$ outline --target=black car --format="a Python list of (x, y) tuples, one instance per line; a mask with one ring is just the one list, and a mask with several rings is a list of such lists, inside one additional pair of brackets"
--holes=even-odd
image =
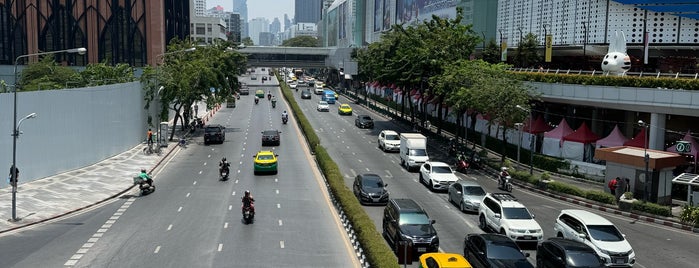
[(210, 124), (205, 127), (204, 142), (204, 144), (209, 144), (213, 142), (223, 143), (225, 139), (225, 127), (222, 126), (217, 124)]
[(374, 123), (372, 118), (370, 116), (366, 115), (358, 115), (356, 119), (355, 120), (355, 126), (359, 127), (360, 128), (372, 128), (374, 127)]
[(389, 197), (389, 192), (384, 188), (388, 185), (385, 184), (380, 176), (375, 174), (361, 174), (356, 176), (353, 185), (353, 190), (354, 194), (357, 198), (361, 204), (369, 204), (373, 203), (378, 204), (387, 204)]
[(301, 94), (301, 98), (304, 99), (311, 99), (312, 94), (309, 89), (306, 89), (302, 90)]
[(280, 144), (280, 135), (281, 131), (277, 130), (266, 130), (262, 132), (262, 136), (261, 140), (263, 146), (271, 145), (272, 146), (279, 146)]
[(434, 252), (438, 252), (439, 246), (439, 240), (436, 230), (432, 227), (436, 220), (431, 220), (423, 209), (412, 199), (390, 199), (384, 210), (382, 224), (383, 234), (393, 247), (396, 254), (400, 248), (401, 241), (411, 240), (413, 247), (413, 256), (416, 257), (424, 253)]
[(267, 76), (263, 76), (262, 79), (262, 81), (264, 81), (268, 80)]
[(529, 253), (523, 253), (516, 243), (505, 235), (489, 233), (475, 234), (466, 235), (464, 242), (464, 255), (473, 267), (492, 268), (496, 267), (501, 268), (534, 268), (527, 260)]
[(583, 243), (577, 241), (561, 238), (556, 238), (554, 237), (544, 241), (537, 246), (536, 260), (538, 268), (574, 268), (578, 267), (601, 268), (605, 267), (605, 266), (602, 260), (591, 247)]

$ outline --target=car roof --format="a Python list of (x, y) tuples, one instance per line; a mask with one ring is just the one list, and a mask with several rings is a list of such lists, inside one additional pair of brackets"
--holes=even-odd
[(421, 213), (425, 213), (425, 212), (414, 200), (410, 199), (392, 199), (392, 202), (394, 202), (400, 213), (413, 213), (417, 212)]
[(481, 185), (474, 181), (468, 180), (459, 179), (456, 183), (457, 183), (465, 187), (475, 186), (482, 187)]
[(345, 106), (349, 107), (349, 104), (341, 104), (341, 106)]
[(359, 174), (361, 175), (357, 175), (362, 178), (366, 178), (370, 177), (377, 178), (381, 180), (383, 179), (378, 175), (376, 174)]
[(219, 124), (209, 124), (205, 127), (207, 128), (211, 128), (209, 127), (214, 128), (220, 128), (223, 126)]
[(325, 101), (321, 101), (323, 100), (319, 101), (319, 104), (327, 104), (327, 102)]
[(493, 233), (473, 233), (468, 235), (469, 236), (479, 236), (483, 238), (487, 243), (497, 242), (498, 243), (510, 243), (516, 245), (516, 243), (508, 237), (506, 235)]
[(386, 135), (397, 135), (399, 134), (395, 131), (391, 130), (383, 130), (382, 132)]
[(450, 167), (450, 165), (446, 163), (442, 162), (434, 161), (435, 162), (429, 161), (428, 163), (433, 166), (443, 166)]
[(264, 150), (262, 151), (258, 151), (257, 155), (258, 153), (258, 155), (262, 154), (263, 155), (267, 155), (271, 154), (274, 155), (274, 152), (272, 151)]
[(368, 115), (358, 115), (359, 118), (370, 119), (372, 118)]
[(585, 210), (573, 209), (567, 209), (561, 211), (561, 215), (566, 214), (576, 218), (586, 225), (614, 225), (610, 221), (594, 213)]
[(437, 252), (433, 253), (425, 253), (420, 256), (420, 262), (426, 262), (428, 258), (431, 258), (437, 262), (439, 268), (447, 268), (468, 267), (472, 267), (471, 265), (462, 255), (454, 253), (442, 253)]
[(556, 237), (552, 237), (547, 240), (543, 241), (546, 242), (553, 243), (558, 245), (564, 249), (564, 250), (571, 251), (579, 251), (596, 252), (589, 246), (581, 242), (569, 239), (562, 238)]

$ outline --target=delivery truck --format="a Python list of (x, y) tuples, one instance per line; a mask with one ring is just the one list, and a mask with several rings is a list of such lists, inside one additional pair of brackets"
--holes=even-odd
[(426, 148), (427, 144), (427, 138), (423, 135), (419, 133), (400, 133), (400, 157), (401, 165), (405, 166), (408, 171), (409, 171), (415, 168), (419, 169), (421, 165), (428, 161), (429, 159)]

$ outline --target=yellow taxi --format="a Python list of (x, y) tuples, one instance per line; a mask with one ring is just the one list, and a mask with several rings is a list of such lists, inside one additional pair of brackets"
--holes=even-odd
[(347, 104), (341, 104), (338, 108), (338, 114), (341, 115), (352, 115), (352, 108)]
[(273, 174), (277, 174), (278, 170), (278, 158), (277, 160), (278, 155), (271, 151), (260, 151), (253, 156), (254, 160), (254, 174), (256, 175), (263, 172), (269, 172)]
[(421, 255), (419, 259), (420, 261), (420, 268), (471, 268), (473, 267), (462, 255), (453, 253), (427, 253)]

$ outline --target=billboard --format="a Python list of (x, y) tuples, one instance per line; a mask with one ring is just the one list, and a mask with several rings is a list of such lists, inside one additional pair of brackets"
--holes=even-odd
[(444, 18), (456, 18), (456, 7), (459, 0), (396, 0), (396, 23), (408, 23), (420, 20), (430, 20), (433, 14)]

